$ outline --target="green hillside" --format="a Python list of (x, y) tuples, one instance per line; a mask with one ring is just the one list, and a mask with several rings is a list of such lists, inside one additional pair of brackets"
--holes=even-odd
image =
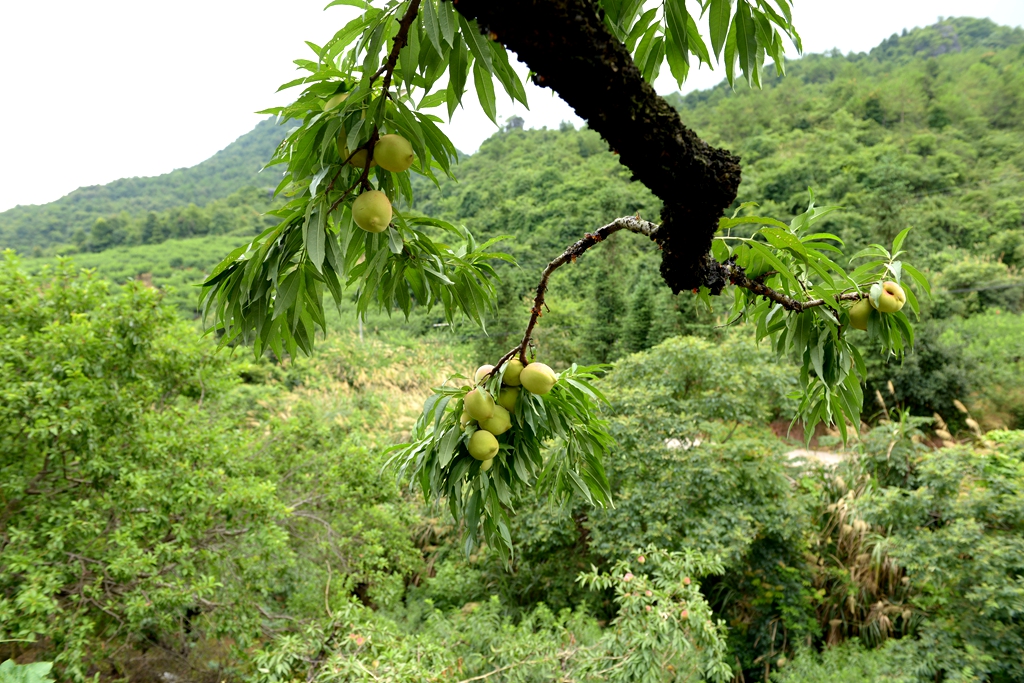
[[(562, 505), (538, 492), (518, 502), (508, 530), (516, 551), (508, 565), (491, 544), (470, 548), (447, 508), (386, 466), (434, 388), (495, 358), (520, 338), (542, 266), (584, 233), (627, 213), (655, 219), (660, 207), (591, 130), (502, 130), (459, 163), (457, 183), (414, 179), (420, 210), (466, 225), (481, 237), (503, 235), (519, 266), (502, 265), (499, 304), (484, 333), (468, 324), (449, 331), (441, 313), (380, 311), (357, 323), (351, 299), (328, 319), (329, 332), (309, 358), (220, 351), (193, 321), (197, 285), (223, 256), (273, 219), (262, 214), (272, 201), (258, 175), (225, 162), (83, 191), (48, 206), (19, 208), (25, 221), (72, 214), (72, 196), (103, 198), (84, 203), (77, 227), (27, 245), (46, 255), (0, 258), (0, 679), (29, 677), (52, 661), (54, 678), (79, 683), (337, 683), (341, 681), (759, 681), (781, 683), (1024, 682), (1024, 227), (1024, 32), (973, 19), (954, 19), (894, 37), (866, 55), (811, 55), (790, 63), (786, 80), (766, 75), (764, 92), (721, 87), (673, 98), (689, 126), (744, 156), (740, 201), (761, 201), (758, 213), (788, 218), (810, 200), (844, 206), (826, 219), (851, 250), (913, 226), (905, 245), (935, 285), (915, 329), (915, 351), (897, 364), (862, 343), (870, 366), (865, 421), (833, 466), (816, 466), (786, 432), (798, 371), (743, 326), (728, 326), (728, 297), (703, 311), (692, 294), (673, 295), (661, 281), (655, 244), (622, 232), (554, 274), (536, 337), (541, 358), (559, 371), (571, 363), (610, 362), (594, 386), (609, 399), (602, 413), (614, 441), (603, 458), (615, 505), (602, 508), (575, 497)], [(258, 165), (254, 139), (279, 133), (264, 122), (232, 151)], [(838, 437), (825, 433), (815, 447), (839, 449)], [(710, 660), (729, 666), (718, 677), (706, 675)]]
[[(745, 161), (739, 201), (761, 201), (758, 212), (786, 218), (805, 207), (811, 190), (819, 204), (840, 204), (844, 210), (829, 216), (826, 228), (844, 237), (850, 253), (871, 241), (887, 242), (904, 227), (914, 227), (907, 245), (915, 262), (925, 266), (936, 288), (919, 331), (918, 352), (902, 365), (878, 364), (876, 389), (893, 380), (900, 402), (921, 414), (947, 413), (952, 400), (974, 395), (994, 412), (993, 424), (1020, 424), (1024, 417), (1006, 383), (1024, 375), (1015, 343), (1018, 315), (1000, 323), (999, 357), (1009, 359), (995, 379), (975, 363), (979, 340), (970, 348), (951, 330), (976, 315), (1018, 314), (1024, 306), (1024, 114), (1024, 31), (963, 17), (891, 38), (868, 54), (810, 55), (790, 63), (785, 79), (766, 74), (764, 91), (720, 87), (673, 98), (685, 121), (710, 141), (736, 150)], [(459, 334), (478, 343), (480, 353), (504, 352), (521, 332), (529, 309), (523, 303), (544, 264), (585, 232), (623, 214), (657, 217), (659, 203), (631, 178), (596, 133), (564, 127), (560, 130), (506, 130), (491, 137), (457, 167), (458, 183), (417, 181), (418, 209), (468, 226), (479, 236), (511, 235), (505, 247), (519, 259), (520, 268), (503, 268), (502, 300), (486, 336), (468, 328)], [(659, 256), (652, 243), (618, 234), (605, 247), (587, 254), (574, 268), (560, 270), (552, 283), (550, 307), (537, 334), (547, 356), (559, 363), (605, 361), (648, 348), (675, 334), (690, 333), (717, 336), (728, 301), (717, 302), (715, 314), (700, 311), (691, 295), (673, 296), (657, 275)], [(81, 242), (81, 262), (121, 281), (140, 277), (157, 286), (175, 285), (174, 301), (183, 312), (194, 315), (195, 284), (227, 251), (272, 219), (257, 216), (270, 202), (256, 190), (244, 190), (200, 208), (178, 205), (160, 212), (107, 214)], [(101, 250), (97, 225), (126, 245), (138, 246)], [(251, 136), (275, 130), (265, 121)]]
[[(160, 176), (122, 179), (102, 186), (83, 187), (52, 203), (35, 206), (18, 206), (0, 214), (0, 248), (32, 253), (35, 248), (45, 253), (77, 243), (77, 247), (107, 248), (109, 241), (90, 246), (86, 241), (98, 219), (118, 216), (143, 217), (149, 212), (165, 212), (176, 208), (183, 209), (192, 205), (203, 207), (215, 200), (222, 199), (245, 188), (259, 188), (266, 194), (278, 184), (272, 172), (258, 173), (284, 135), (284, 130), (271, 119), (267, 119), (207, 160), (191, 168), (179, 169)], [(86, 236), (76, 240), (76, 233)]]

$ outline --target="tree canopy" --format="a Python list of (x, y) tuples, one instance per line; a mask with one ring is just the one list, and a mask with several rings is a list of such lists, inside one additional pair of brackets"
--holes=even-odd
[[(273, 213), (281, 222), (229, 254), (204, 283), (202, 307), (225, 344), (250, 343), (257, 354), (311, 352), (318, 330), (325, 329), (324, 291), (340, 306), (345, 288), (358, 289), (357, 316), (374, 306), (409, 314), (412, 306), (441, 307), (449, 324), (459, 315), (481, 324), (496, 295), (494, 261), (512, 259), (496, 249), (497, 238), (480, 245), (468, 232), (416, 210), (411, 171), (437, 182), (438, 174), (450, 176), (458, 154), (429, 110), (443, 105), (452, 118), (467, 91), (470, 73), (483, 110), (495, 119), (495, 81), (513, 98), (525, 103), (525, 91), (509, 59), (510, 50), (529, 66), (535, 83), (552, 88), (576, 110), (662, 203), (660, 224), (635, 217), (610, 218), (605, 226), (579, 226), (585, 234), (550, 261), (539, 279), (531, 317), (520, 344), (496, 360), (484, 377), (442, 390), (426, 404), (411, 443), (395, 451), (397, 470), (417, 481), (427, 497), (447, 500), (453, 515), (468, 522), (467, 550), (481, 527), (488, 541), (511, 552), (508, 509), (535, 484), (561, 498), (578, 495), (591, 502), (608, 503), (608, 485), (601, 461), (609, 442), (597, 409), (603, 399), (588, 381), (594, 369), (573, 367), (549, 396), (535, 398), (526, 390), (509, 415), (516, 428), (498, 443), (498, 468), (485, 468), (469, 453), (477, 428), (461, 417), (470, 394), (496, 400), (511, 359), (527, 364), (532, 333), (541, 315), (550, 273), (622, 229), (655, 240), (662, 253), (661, 276), (674, 292), (691, 290), (706, 302), (732, 284), (744, 293), (735, 297), (735, 320), (749, 318), (780, 355), (794, 357), (800, 366), (800, 414), (810, 426), (822, 421), (836, 424), (844, 437), (859, 425), (866, 363), (846, 332), (858, 326), (880, 341), (884, 352), (900, 356), (913, 342), (913, 328), (901, 307), (919, 310), (917, 291), (928, 292), (925, 276), (902, 259), (908, 228), (893, 236), (891, 247), (875, 243), (853, 254), (843, 254), (843, 240), (815, 225), (836, 208), (809, 205), (789, 223), (754, 214), (754, 203), (735, 204), (741, 175), (738, 157), (701, 140), (650, 85), (665, 62), (681, 84), (692, 60), (723, 63), (730, 84), (741, 71), (750, 86), (759, 86), (766, 55), (784, 72), (782, 34), (800, 45), (787, 2), (705, 0), (699, 19), (708, 21), (709, 50), (683, 0), (646, 10), (641, 1), (496, 2), (393, 0), (379, 4), (354, 2), (361, 12), (322, 46), (310, 45), (316, 59), (296, 60), (307, 74), (281, 87), (302, 89), (295, 102), (267, 112), (298, 122), (269, 163), (286, 167), (277, 191), (290, 199)], [(409, 147), (408, 160), (400, 162), (385, 148), (397, 139)], [(539, 446), (553, 437), (564, 445), (545, 461)], [(839, 254), (857, 263), (849, 273), (834, 257)]]

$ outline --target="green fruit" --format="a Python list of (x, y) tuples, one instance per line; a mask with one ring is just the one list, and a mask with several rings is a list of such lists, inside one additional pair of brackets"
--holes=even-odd
[[(359, 149), (353, 154), (349, 160), (349, 164), (357, 168), (361, 169), (365, 168), (368, 153), (366, 149)], [(343, 150), (342, 155), (342, 160), (349, 158), (347, 150)], [(378, 164), (372, 159), (369, 164), (371, 168)]]
[(484, 378), (486, 376), (493, 372), (495, 366), (491, 365), (482, 365), (477, 369), (474, 377), (475, 383), (479, 384)]
[(521, 373), (524, 368), (523, 364), (517, 359), (511, 359), (506, 363), (504, 368), (503, 383), (512, 386), (520, 386), (521, 382), (520, 379)]
[(482, 389), (474, 389), (466, 394), (464, 401), (464, 410), (471, 418), (481, 422), (491, 417), (494, 411), (495, 406), (492, 396)]
[(388, 134), (380, 137), (375, 145), (373, 154), (374, 158), (381, 167), (391, 172), (402, 172), (407, 170), (411, 167), (415, 156), (411, 143), (402, 136), (394, 134)]
[(461, 414), (460, 419), (460, 426), (463, 430), (472, 419), (470, 415), (464, 410)]
[[(342, 161), (347, 160), (353, 166), (361, 169), (365, 167), (368, 153), (366, 149), (360, 149), (355, 152), (350, 159), (350, 153), (347, 147), (347, 134), (343, 128), (337, 137), (336, 143), (339, 154)], [(376, 161), (370, 160), (370, 167), (377, 166)]]
[(872, 308), (870, 301), (866, 298), (858, 301), (849, 310), (850, 325), (855, 328), (866, 331), (868, 322)]
[(882, 291), (878, 298), (877, 310), (882, 313), (894, 313), (902, 309), (906, 301), (906, 296), (904, 291), (900, 285), (893, 281), (887, 281), (882, 284)]
[(514, 412), (515, 408), (521, 389), (518, 387), (505, 387), (500, 390), (498, 400), (498, 404), (510, 412)]
[(477, 460), (486, 461), (492, 459), (497, 453), (499, 449), (498, 442), (494, 435), (487, 431), (482, 429), (477, 431), (469, 438), (468, 448), (470, 455)]
[(393, 215), (390, 201), (384, 192), (377, 190), (370, 190), (359, 195), (353, 203), (352, 208), (352, 215), (355, 222), (361, 229), (373, 233), (383, 232), (389, 225)]
[(483, 429), (495, 435), (499, 435), (507, 431), (511, 428), (511, 424), (509, 411), (500, 405), (493, 406), (493, 412), (491, 417), (480, 422), (479, 426)]
[(493, 465), (493, 458), (485, 460), (481, 463), (480, 470), (481, 472), (485, 472), (491, 469)]
[(534, 394), (539, 395), (543, 395), (548, 393), (557, 381), (557, 376), (550, 367), (545, 364), (535, 362), (527, 365), (522, 371), (520, 377), (521, 383), (524, 388)]

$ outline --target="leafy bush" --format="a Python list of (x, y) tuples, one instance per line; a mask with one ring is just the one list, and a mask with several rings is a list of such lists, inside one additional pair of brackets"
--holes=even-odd
[(0, 680), (4, 683), (54, 683), (54, 679), (49, 674), (54, 664), (47, 662), (41, 662), (22, 665), (18, 665), (12, 660), (8, 660), (0, 664)]
[(891, 529), (880, 548), (905, 568), (911, 587), (910, 605), (925, 617), (913, 641), (903, 644), (911, 653), (918, 676), (977, 677), (988, 680), (1024, 680), (1024, 659), (1010, 654), (1024, 652), (1024, 496), (1024, 442), (1019, 433), (996, 433), (991, 447), (975, 450), (967, 447), (945, 448), (922, 459), (917, 471), (917, 487), (911, 490), (893, 487), (881, 488), (857, 502), (866, 520), (882, 529)]
[(278, 683), (302, 677), (316, 682), (389, 680), (424, 681), (497, 677), (506, 681), (545, 681), (569, 677), (574, 680), (655, 683), (665, 681), (728, 681), (731, 671), (725, 660), (724, 624), (715, 621), (697, 579), (722, 568), (716, 560), (695, 552), (669, 553), (650, 547), (633, 553), (631, 560), (618, 563), (609, 573), (592, 571), (578, 577), (582, 584), (613, 593), (619, 612), (611, 627), (603, 629), (583, 610), (561, 610), (557, 614), (541, 603), (513, 620), (497, 597), (444, 613), (427, 603), (385, 617), (350, 602), (341, 606), (330, 620), (310, 626), (305, 632), (280, 636), (254, 655), (251, 683)]
[(219, 592), (217, 585), (235, 580), (250, 584), (257, 595), (286, 540), (277, 522), (286, 513), (269, 482), (236, 473), (233, 463), (242, 445), (229, 424), (204, 412), (201, 405), (224, 387), (228, 374), (222, 357), (212, 357), (209, 345), (194, 341), (193, 331), (160, 304), (158, 294), (136, 285), (111, 296), (108, 286), (64, 267), (29, 279), (8, 256), (0, 280), (0, 494), (5, 510), (0, 526), (0, 638), (48, 638), (63, 677), (82, 680), (90, 663), (108, 658), (119, 643), (184, 634), (181, 626), (207, 614), (211, 629), (247, 643), (258, 625), (245, 618), (251, 593), (235, 603)]
[(868, 650), (855, 640), (828, 648), (819, 654), (802, 650), (790, 663), (783, 660), (779, 669), (771, 674), (771, 680), (777, 683), (819, 683), (826, 681), (833, 683), (914, 683), (918, 679), (908, 672), (909, 667), (885, 649)]

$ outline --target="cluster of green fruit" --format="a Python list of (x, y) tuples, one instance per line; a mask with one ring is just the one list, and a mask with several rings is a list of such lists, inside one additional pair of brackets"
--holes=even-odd
[[(396, 134), (386, 134), (381, 136), (373, 146), (371, 151), (360, 149), (350, 155), (346, 145), (346, 135), (343, 129), (337, 139), (338, 150), (342, 159), (348, 159), (350, 164), (361, 169), (365, 168), (370, 154), (369, 167), (378, 166), (388, 171), (399, 173), (408, 170), (412, 165), (415, 157), (412, 145), (406, 138)], [(393, 216), (392, 205), (386, 194), (379, 190), (367, 190), (357, 197), (352, 206), (352, 216), (357, 226), (366, 231), (374, 233), (383, 232), (389, 225)]]
[(894, 313), (902, 309), (906, 301), (906, 294), (900, 285), (893, 281), (887, 281), (879, 285), (873, 285), (871, 294), (867, 297), (860, 300), (851, 307), (849, 311), (850, 325), (856, 329), (867, 330), (869, 318), (873, 309), (877, 310), (881, 313)]
[(468, 451), (473, 458), (482, 462), (481, 471), (489, 470), (500, 447), (498, 437), (512, 429), (512, 419), (522, 388), (534, 395), (544, 395), (550, 392), (559, 378), (550, 367), (543, 363), (533, 362), (525, 366), (517, 359), (511, 359), (502, 366), (501, 384), (496, 401), (485, 386), (486, 380), (498, 372), (493, 365), (484, 365), (477, 369), (474, 377), (475, 387), (465, 395), (460, 423), (463, 430), (474, 429), (468, 441)]

